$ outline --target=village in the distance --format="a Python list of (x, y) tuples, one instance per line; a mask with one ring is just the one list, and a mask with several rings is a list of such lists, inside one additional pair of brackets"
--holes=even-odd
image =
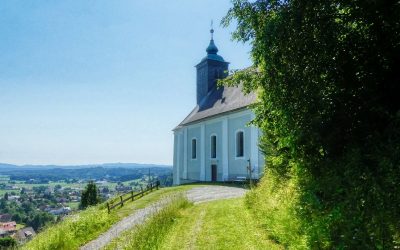
[(53, 165), (43, 166), (30, 165), (18, 166), (0, 163), (0, 237), (10, 236), (21, 243), (31, 239), (43, 228), (63, 219), (67, 215), (79, 210), (82, 192), (89, 181), (93, 181), (96, 185), (101, 200), (105, 201), (113, 197), (132, 191), (138, 191), (152, 181), (159, 180), (162, 186), (172, 186), (172, 168), (168, 166), (124, 163), (72, 166), (57, 166)]

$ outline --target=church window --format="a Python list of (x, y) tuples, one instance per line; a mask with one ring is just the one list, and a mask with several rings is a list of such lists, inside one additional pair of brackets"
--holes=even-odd
[(192, 139), (192, 146), (191, 151), (192, 149), (191, 153), (192, 155), (192, 159), (196, 159), (197, 157), (197, 141), (196, 139)]
[(217, 136), (213, 135), (211, 137), (211, 158), (216, 158), (217, 144), (216, 146), (217, 142), (216, 137)]
[(244, 155), (244, 132), (242, 131), (238, 131), (236, 134), (236, 157), (243, 157)]

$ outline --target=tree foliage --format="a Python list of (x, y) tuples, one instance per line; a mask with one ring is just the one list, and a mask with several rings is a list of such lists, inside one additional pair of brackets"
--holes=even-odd
[(15, 248), (17, 244), (16, 240), (10, 237), (3, 237), (5, 238), (0, 238), (0, 248), (5, 249), (11, 249)]
[(85, 189), (85, 190), (82, 191), (81, 198), (80, 208), (83, 209), (87, 208), (89, 206), (95, 205), (99, 203), (100, 201), (99, 193), (96, 184), (92, 181), (90, 181), (87, 185)]
[(44, 212), (38, 209), (38, 207), (41, 204), (36, 201), (30, 201), (23, 195), (18, 203), (15, 201), (8, 201), (4, 199), (0, 199), (0, 213), (12, 214), (12, 220), (16, 221), (17, 223), (22, 224), (33, 227), (36, 231), (41, 229), (46, 226), (54, 222), (54, 216), (46, 212)]
[[(245, 91), (257, 91), (259, 99), (255, 106), (256, 118), (254, 122), (263, 130), (263, 136), (260, 146), (265, 153), (267, 170), (259, 189), (249, 196), (250, 202), (259, 202), (258, 214), (265, 222), (272, 237), (290, 247), (319, 248), (367, 248), (390, 249), (400, 244), (400, 66), (400, 3), (396, 1), (377, 1), (265, 0), (232, 0), (233, 5), (222, 22), (227, 27), (233, 20), (238, 26), (232, 37), (239, 41), (251, 43), (254, 66), (246, 70), (236, 72), (227, 84), (243, 83)], [(276, 219), (273, 213), (283, 215)]]

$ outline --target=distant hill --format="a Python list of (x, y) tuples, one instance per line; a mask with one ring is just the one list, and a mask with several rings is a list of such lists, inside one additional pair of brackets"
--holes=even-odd
[(73, 169), (92, 168), (96, 168), (100, 167), (105, 168), (123, 168), (127, 169), (150, 168), (172, 168), (172, 166), (168, 165), (147, 164), (137, 163), (111, 163), (97, 164), (75, 165), (17, 165), (4, 163), (0, 163), (0, 171), (9, 170), (16, 170), (14, 169), (23, 170), (34, 170), (59, 169)]
[(26, 181), (33, 181), (36, 183), (47, 183), (50, 181), (75, 180), (100, 180), (105, 179), (113, 181), (124, 181), (141, 178), (146, 175), (150, 174), (159, 178), (170, 178), (172, 171), (172, 167), (167, 165), (146, 164), (132, 163), (111, 163), (99, 164), (77, 165), (17, 165), (0, 163), (0, 175), (5, 175), (9, 176), (11, 180)]
[(11, 169), (18, 168), (18, 166), (10, 164), (2, 163), (0, 163), (0, 169)]

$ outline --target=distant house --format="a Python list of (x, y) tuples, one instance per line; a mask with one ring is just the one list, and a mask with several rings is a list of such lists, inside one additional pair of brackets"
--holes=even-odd
[(105, 180), (98, 180), (100, 181), (96, 181), (95, 184), (100, 186), (101, 185), (106, 185), (109, 183)]
[(127, 192), (132, 190), (132, 187), (128, 186), (124, 186), (120, 185), (121, 186), (116, 186), (115, 189), (116, 191), (121, 192)]
[(0, 237), (4, 237), (9, 236), (15, 232), (16, 232), (17, 228), (16, 227), (17, 225), (15, 221), (11, 221), (11, 222), (0, 223)]
[(54, 209), (53, 209), (48, 212), (54, 215), (62, 215), (67, 214), (71, 212), (71, 208), (69, 207), (60, 207), (62, 208)]
[(4, 190), (19, 190), (21, 189), (17, 186), (14, 186), (8, 185), (4, 187)]
[(12, 218), (12, 215), (10, 214), (0, 214), (0, 222), (2, 223), (6, 222), (10, 222)]
[(49, 188), (48, 186), (44, 192), (46, 195), (51, 195), (54, 191), (54, 189), (53, 188), (49, 186)]
[(9, 195), (8, 198), (9, 201), (16, 201), (20, 199), (20, 196), (14, 195)]
[(81, 198), (80, 196), (72, 195), (70, 197), (70, 201), (73, 202), (78, 202), (82, 199)]
[(25, 242), (33, 238), (36, 234), (35, 230), (31, 227), (28, 227), (18, 230), (16, 234), (15, 233), (15, 237), (18, 241), (22, 242)]
[(218, 53), (218, 49), (214, 43), (212, 28), (210, 43), (206, 50), (207, 54), (196, 66), (197, 73), (196, 82), (196, 90), (197, 100), (196, 105), (186, 118), (174, 129), (174, 146), (173, 181), (175, 185), (195, 181), (226, 181), (246, 178), (259, 179), (263, 171), (263, 157), (258, 147), (260, 134), (259, 128), (247, 125), (255, 118), (254, 112), (248, 107), (256, 101), (256, 93), (244, 94), (241, 86), (217, 86), (217, 81), (228, 76), (228, 63)]
[(8, 236), (11, 234), (9, 232), (0, 228), (0, 238), (3, 238)]
[(67, 198), (61, 197), (57, 197), (56, 200), (58, 203), (65, 203), (69, 201)]

